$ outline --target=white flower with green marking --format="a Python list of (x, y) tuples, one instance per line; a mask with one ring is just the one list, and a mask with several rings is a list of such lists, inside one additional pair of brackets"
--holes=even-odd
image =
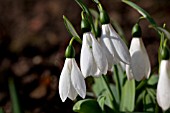
[(79, 68), (78, 67), (76, 62), (74, 58), (66, 58), (64, 66), (60, 76), (59, 85), (59, 93), (60, 97), (63, 102), (65, 101), (67, 97), (71, 99), (72, 100), (74, 100), (78, 94), (83, 98), (85, 98), (86, 92), (86, 87), (84, 78)]
[(80, 62), (81, 70), (83, 74), (84, 77), (91, 76), (97, 76), (97, 77), (103, 74), (106, 74), (108, 69), (108, 63), (105, 55), (101, 46), (98, 42), (94, 36), (91, 32), (87, 32), (83, 34), (83, 39), (81, 51)]

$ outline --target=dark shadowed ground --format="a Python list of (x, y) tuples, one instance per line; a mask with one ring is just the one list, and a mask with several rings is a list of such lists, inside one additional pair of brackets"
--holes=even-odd
[[(73, 24), (76, 29), (80, 35), (82, 35), (80, 28), (80, 9), (74, 0), (0, 0), (0, 105), (5, 109), (6, 113), (11, 113), (11, 103), (8, 88), (8, 77), (13, 77), (17, 86), (20, 102), (22, 106), (26, 113), (68, 113), (72, 112), (72, 108), (73, 102), (68, 99), (65, 103), (62, 103), (58, 93), (58, 82), (65, 58), (64, 57), (64, 52), (66, 47), (69, 42), (70, 37), (64, 25), (62, 18), (65, 14)], [(128, 42), (130, 42), (131, 38), (131, 29), (139, 17), (139, 15), (136, 11), (120, 1), (121, 0), (102, 0), (103, 5), (110, 15), (112, 20), (118, 22), (124, 31)], [(170, 28), (170, 14), (169, 16), (170, 8), (170, 0), (136, 0), (135, 2), (150, 13), (159, 25), (167, 24), (167, 28)], [(148, 28), (148, 22), (145, 20), (141, 21), (141, 25), (143, 33), (143, 39), (147, 49), (153, 68), (157, 65), (157, 52), (159, 45), (159, 39), (157, 33), (152, 29)], [(85, 0), (89, 7), (96, 8), (95, 4), (90, 1), (92, 0)], [(76, 45), (77, 57), (79, 54), (81, 45)], [(76, 60), (79, 62), (79, 59)]]

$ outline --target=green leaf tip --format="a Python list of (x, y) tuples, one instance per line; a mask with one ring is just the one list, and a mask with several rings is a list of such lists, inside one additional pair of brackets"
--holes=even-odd
[(64, 23), (66, 27), (67, 30), (72, 37), (79, 37), (80, 38), (78, 34), (72, 24), (67, 18), (67, 17), (63, 15)]

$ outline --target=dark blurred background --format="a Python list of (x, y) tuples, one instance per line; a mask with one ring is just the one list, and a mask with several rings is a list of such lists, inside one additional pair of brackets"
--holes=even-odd
[[(64, 52), (67, 45), (69, 41), (70, 37), (64, 25), (62, 17), (65, 15), (72, 22), (78, 33), (82, 36), (82, 33), (80, 29), (80, 14), (81, 10), (74, 0), (0, 0), (0, 105), (5, 109), (6, 113), (11, 113), (11, 104), (10, 97), (8, 89), (8, 77), (13, 77), (15, 81), (19, 94), (20, 102), (25, 113), (54, 113), (58, 112), (67, 113), (73, 112), (72, 110), (73, 102), (68, 99), (65, 103), (62, 103), (58, 93), (58, 82), (61, 71), (65, 60), (64, 56)], [(136, 23), (140, 15), (133, 9), (119, 0), (105, 0), (101, 1), (103, 5), (110, 15), (111, 19), (119, 23), (123, 30), (125, 34), (127, 41), (130, 42), (131, 40), (131, 30), (132, 26)], [(161, 26), (166, 22), (167, 28), (170, 27), (170, 14), (169, 16), (170, 8), (170, 0), (134, 0), (135, 4), (136, 3), (150, 13), (157, 23)], [(159, 41), (158, 34), (152, 29), (148, 28), (149, 23), (145, 20), (141, 21), (141, 25), (143, 33), (143, 40), (149, 54), (153, 70), (158, 63), (157, 60), (157, 52), (159, 45)], [(91, 2), (91, 0), (84, 0), (85, 3), (91, 8), (97, 9), (94, 3)], [(79, 55), (81, 45), (75, 43), (77, 55)]]

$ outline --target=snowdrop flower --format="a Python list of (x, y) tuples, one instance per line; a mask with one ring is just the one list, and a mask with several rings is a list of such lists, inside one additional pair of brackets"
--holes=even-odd
[(164, 111), (168, 109), (169, 107), (170, 109), (170, 61), (169, 56), (167, 53), (166, 57), (164, 57), (160, 64), (159, 73), (159, 78), (157, 86), (157, 100), (158, 104)]
[(85, 19), (83, 13), (82, 14), (81, 28), (83, 32), (83, 38), (81, 51), (80, 60), (80, 65), (82, 73), (84, 77), (90, 76), (94, 76), (98, 77), (102, 75), (102, 74), (106, 74), (108, 69), (108, 63), (105, 55), (102, 48), (101, 47), (97, 40), (94, 36), (90, 31), (91, 31), (91, 27), (88, 21), (88, 20)]
[(83, 35), (83, 39), (81, 52), (80, 61), (81, 70), (85, 78), (86, 77), (91, 75), (92, 76), (97, 76), (97, 77), (103, 74), (106, 74), (108, 69), (108, 63), (105, 55), (103, 51), (103, 50), (98, 42), (94, 36), (91, 32), (85, 32)]
[(151, 68), (149, 58), (143, 43), (142, 38), (134, 37), (131, 42), (130, 48), (129, 52), (130, 50), (131, 59), (131, 63), (130, 65), (126, 65), (126, 70), (128, 79), (130, 79), (134, 78), (138, 81), (142, 80), (144, 78), (148, 78), (150, 74), (151, 70)]
[[(141, 29), (140, 29), (139, 25), (135, 25), (133, 29), (132, 30), (133, 33), (132, 33), (134, 37), (132, 39), (129, 51), (130, 51), (131, 59), (131, 63), (130, 65), (126, 65), (126, 73), (129, 80), (134, 78), (138, 81), (142, 80), (144, 78), (148, 78), (150, 74), (151, 70), (151, 67), (148, 55), (145, 48), (143, 42), (141, 37), (140, 39), (141, 33)], [(135, 30), (137, 26), (137, 31), (134, 32), (133, 30), (135, 27)], [(140, 33), (135, 34), (137, 33), (135, 32), (140, 32)]]
[(107, 59), (109, 63), (109, 69), (113, 64), (117, 64), (120, 61), (126, 64), (130, 64), (130, 60), (131, 60), (130, 56), (129, 51), (125, 43), (124, 42), (116, 32), (113, 28), (111, 24), (110, 23), (109, 17), (108, 16), (106, 12), (105, 11), (101, 11), (100, 14), (100, 20), (102, 24), (102, 29), (101, 40), (101, 44), (105, 51), (105, 53), (107, 57)]
[(85, 83), (84, 78), (79, 68), (78, 67), (73, 54), (74, 54), (74, 48), (70, 45), (69, 45), (66, 51), (66, 58), (64, 66), (60, 76), (59, 85), (59, 91), (60, 97), (63, 102), (65, 101), (67, 97), (71, 99), (72, 100), (74, 100), (78, 94), (83, 98), (85, 98), (86, 92), (86, 87)]

